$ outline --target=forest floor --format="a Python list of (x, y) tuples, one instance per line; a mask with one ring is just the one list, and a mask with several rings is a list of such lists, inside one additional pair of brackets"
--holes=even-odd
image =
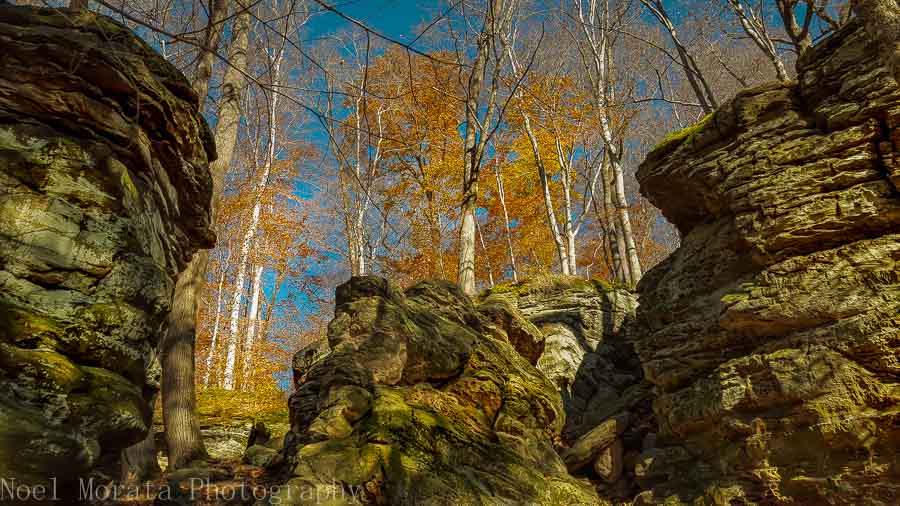
[(243, 460), (249, 436), (253, 425), (261, 421), (272, 431), (276, 438), (283, 435), (289, 428), (286, 397), (276, 391), (264, 394), (211, 389), (198, 392), (198, 407), (200, 427), (210, 458), (174, 472), (168, 472), (161, 408), (157, 403), (154, 429), (162, 475), (154, 480), (131, 486), (113, 484), (105, 486), (96, 484), (91, 493), (90, 506), (127, 505), (131, 506), (196, 505), (228, 505), (251, 504), (266, 496), (274, 485), (267, 482), (263, 467), (248, 464)]

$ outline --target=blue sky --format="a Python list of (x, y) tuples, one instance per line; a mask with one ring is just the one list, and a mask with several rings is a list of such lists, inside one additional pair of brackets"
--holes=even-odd
[[(446, 6), (440, 1), (435, 0), (427, 1), (399, 0), (345, 0), (334, 2), (332, 5), (341, 12), (362, 22), (381, 33), (403, 41), (416, 36), (412, 35), (420, 24), (430, 22)], [(325, 34), (348, 27), (348, 23), (333, 13), (326, 12), (314, 17), (308, 27), (313, 34)]]

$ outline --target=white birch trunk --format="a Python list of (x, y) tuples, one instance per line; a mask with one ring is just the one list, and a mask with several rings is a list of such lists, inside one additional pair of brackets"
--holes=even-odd
[(215, 353), (218, 346), (218, 334), (223, 308), (223, 303), (224, 283), (227, 271), (227, 262), (220, 275), (218, 284), (216, 302), (216, 312), (211, 340), (208, 352), (205, 361), (205, 370), (203, 380), (203, 385), (208, 388), (210, 384), (211, 374)]
[(242, 389), (247, 391), (249, 384), (248, 378), (252, 367), (254, 355), (254, 345), (258, 323), (260, 293), (262, 277), (264, 267), (261, 265), (256, 265), (251, 292), (250, 310), (248, 316), (248, 326), (242, 354), (243, 358), (242, 373)]
[[(260, 217), (262, 202), (262, 195), (266, 188), (275, 153), (276, 110), (279, 94), (273, 93), (269, 100), (268, 121), (268, 150), (265, 162), (255, 189), (255, 199), (250, 222), (246, 230), (242, 243), (235, 290), (232, 300), (231, 319), (228, 351), (226, 362), (224, 388), (232, 391), (235, 387), (235, 370), (239, 336), (238, 332), (241, 301), (243, 294), (249, 255)], [(279, 81), (280, 67), (283, 55), (283, 50), (279, 50), (273, 61), (272, 74), (272, 86), (277, 87)]]

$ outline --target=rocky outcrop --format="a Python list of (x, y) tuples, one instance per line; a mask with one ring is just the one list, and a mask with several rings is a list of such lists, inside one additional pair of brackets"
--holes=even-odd
[(216, 156), (208, 128), (197, 109), (197, 99), (184, 77), (127, 29), (109, 19), (86, 12), (1, 5), (0, 10), (0, 186), (0, 476), (23, 485), (41, 483), (54, 476), (59, 486), (87, 472), (99, 460), (143, 439), (152, 413), (148, 401), (159, 379), (156, 349), (177, 275), (197, 248), (211, 246), (214, 237), (208, 228), (211, 182), (207, 163)]
[(741, 93), (695, 127), (671, 137), (650, 154), (637, 173), (643, 191), (683, 233), (682, 247), (643, 278), (638, 318), (643, 328), (636, 345), (646, 376), (657, 388), (654, 409), (661, 431), (649, 440), (636, 465), (639, 479), (648, 489), (635, 504), (679, 504), (703, 495), (709, 504), (897, 504), (900, 499), (900, 465), (896, 457), (900, 438), (900, 122), (900, 89), (879, 60), (869, 36), (853, 23), (819, 44), (799, 66), (798, 82), (762, 86)]
[(285, 472), (291, 475), (272, 502), (282, 504), (311, 504), (325, 496), (335, 504), (443, 505), (448, 504), (602, 504), (588, 481), (572, 478), (553, 446), (565, 422), (563, 403), (556, 386), (531, 364), (535, 339), (513, 305), (496, 303), (483, 314), (455, 285), (427, 280), (402, 292), (382, 278), (357, 277), (337, 289), (336, 315), (328, 330), (328, 350), (318, 344), (301, 351), (295, 361), (296, 390), (290, 400), (292, 432), (285, 437)]

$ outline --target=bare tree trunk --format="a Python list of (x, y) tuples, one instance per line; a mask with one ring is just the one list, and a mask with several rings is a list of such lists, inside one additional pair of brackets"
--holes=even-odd
[(243, 350), (242, 381), (242, 390), (247, 391), (250, 383), (249, 381), (254, 355), (253, 353), (258, 322), (259, 305), (262, 276), (264, 268), (262, 265), (256, 265), (251, 292), (251, 299), (248, 317), (248, 328)]
[(508, 211), (506, 203), (504, 186), (500, 172), (499, 163), (495, 167), (495, 176), (497, 181), (498, 195), (501, 205), (503, 211), (505, 232), (509, 260), (514, 282), (518, 282), (518, 277), (515, 253), (514, 253), (510, 223)]
[[(230, 332), (226, 360), (224, 388), (232, 391), (236, 385), (236, 366), (239, 336), (238, 331), (239, 316), (251, 246), (255, 237), (261, 215), (263, 194), (268, 184), (269, 174), (275, 158), (275, 152), (276, 112), (279, 94), (273, 92), (268, 102), (268, 141), (266, 158), (258, 180), (254, 189), (255, 194), (253, 207), (250, 221), (243, 237), (235, 289), (232, 301)], [(270, 84), (274, 88), (278, 86), (280, 75), (280, 67), (283, 56), (283, 50), (279, 50), (272, 61), (272, 79)]]
[[(195, 354), (197, 299), (204, 282), (208, 261), (208, 252), (202, 251), (195, 254), (188, 266), (177, 281), (173, 298), (173, 308), (168, 318), (168, 329), (161, 342), (162, 384), (162, 400), (170, 469), (177, 469), (192, 460), (206, 457), (206, 451), (200, 433), (197, 418), (195, 375)], [(199, 108), (203, 107), (211, 73), (212, 59), (218, 47), (219, 33), (222, 29), (221, 22), (227, 14), (224, 1), (217, 0), (212, 4), (204, 42), (193, 87), (199, 93)], [(212, 199), (213, 225), (217, 201), (221, 192), (221, 177), (216, 172), (216, 166), (214, 161), (210, 168), (213, 173), (213, 195)], [(220, 149), (219, 154), (220, 159), (224, 157)], [(229, 153), (226, 163), (231, 162)]]
[(673, 24), (664, 7), (662, 0), (640, 0), (643, 5), (652, 13), (668, 32), (679, 56), (679, 60), (691, 87), (704, 113), (709, 114), (717, 107), (717, 103), (709, 85), (693, 57), (680, 40)]
[(632, 278), (626, 261), (627, 251), (626, 245), (621, 233), (622, 227), (618, 215), (614, 212), (613, 185), (614, 178), (608, 160), (604, 159), (602, 166), (602, 182), (604, 197), (603, 209), (604, 221), (608, 224), (607, 231), (607, 247), (612, 255), (616, 278), (626, 284), (632, 284)]
[(71, 9), (83, 9), (87, 10), (89, 7), (89, 0), (70, 0), (68, 7)]
[(488, 255), (486, 246), (482, 232), (479, 224), (476, 218), (476, 229), (488, 268), (487, 269), (490, 288), (495, 286), (493, 275), (493, 268)]
[(741, 25), (745, 32), (757, 46), (768, 58), (772, 64), (776, 72), (777, 77), (780, 81), (785, 82), (789, 80), (785, 67), (767, 30), (765, 21), (759, 13), (754, 12), (751, 5), (744, 8), (741, 0), (727, 0), (737, 16)]
[(619, 160), (613, 158), (612, 165), (615, 178), (614, 181), (614, 194), (618, 217), (621, 227), (621, 234), (624, 240), (627, 252), (626, 259), (628, 264), (631, 286), (635, 285), (640, 279), (642, 275), (642, 271), (638, 254), (630, 221), (624, 183), (624, 172)]
[(569, 275), (570, 264), (567, 254), (566, 246), (559, 228), (556, 218), (549, 186), (549, 181), (539, 149), (538, 141), (532, 129), (528, 113), (523, 113), (524, 124), (524, 128), (530, 143), (537, 168), (542, 189), (549, 228), (556, 247), (558, 259), (560, 264), (560, 272), (565, 275)]
[(879, 55), (884, 63), (891, 72), (896, 82), (900, 84), (900, 2), (896, 0), (855, 0), (852, 4), (853, 11), (862, 21), (868, 34), (877, 43)]
[(221, 314), (223, 310), (223, 303), (224, 283), (227, 272), (227, 262), (223, 267), (218, 282), (215, 311), (216, 311), (210, 345), (205, 362), (205, 368), (203, 380), (204, 387), (209, 387), (215, 354), (218, 347), (218, 335), (221, 319)]

